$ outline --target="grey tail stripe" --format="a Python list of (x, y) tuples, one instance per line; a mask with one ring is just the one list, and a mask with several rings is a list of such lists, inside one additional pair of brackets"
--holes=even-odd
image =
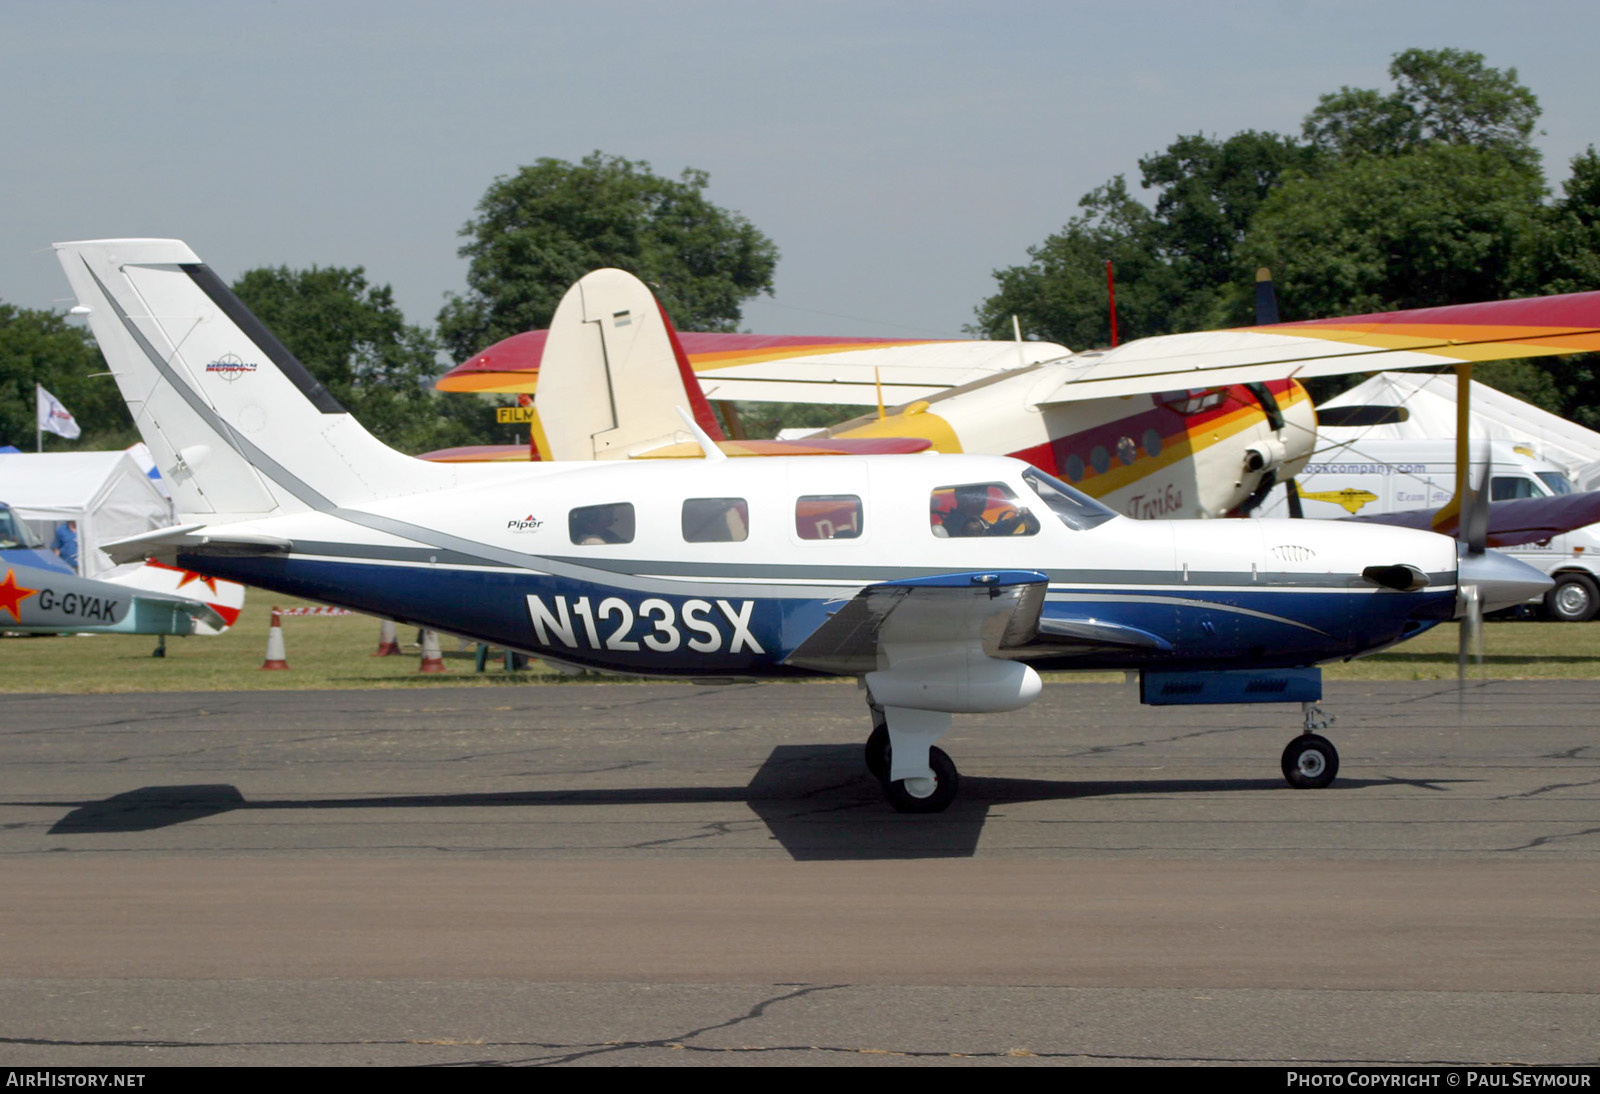
[(332, 502), (288, 471), (256, 446), (242, 437), (227, 423), (179, 376), (139, 329), (104, 284), (85, 261), (86, 270), (124, 327), (156, 370), (202, 420), (237, 453), (254, 466), (255, 471), (271, 479), (313, 509), (327, 511), (335, 508)]
[(340, 403), (248, 308), (210, 268), (202, 264), (187, 264), (180, 267), (252, 342), (262, 349), (279, 369), (320, 412), (332, 414), (346, 412)]

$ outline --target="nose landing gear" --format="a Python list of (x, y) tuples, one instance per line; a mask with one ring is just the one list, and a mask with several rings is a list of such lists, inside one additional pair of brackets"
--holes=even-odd
[(1313, 731), (1331, 726), (1336, 719), (1323, 711), (1316, 703), (1302, 703), (1304, 718), (1304, 732), (1289, 742), (1281, 756), (1281, 768), (1288, 785), (1298, 789), (1318, 789), (1330, 785), (1336, 777), (1339, 766), (1338, 752), (1332, 742)]

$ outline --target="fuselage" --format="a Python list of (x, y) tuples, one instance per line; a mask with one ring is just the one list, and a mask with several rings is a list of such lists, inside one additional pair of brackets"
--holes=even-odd
[[(1451, 540), (1431, 533), (1300, 521), (1135, 521), (1113, 513), (1068, 487), (1062, 495), (1023, 463), (1003, 457), (907, 456), (482, 466), (455, 488), (238, 525), (236, 530), (292, 543), (288, 552), (272, 554), (179, 553), (179, 563), (195, 570), (500, 644), (575, 665), (639, 674), (757, 676), (811, 672), (789, 658), (839, 607), (866, 586), (918, 577), (977, 571), (1037, 571), (1048, 576), (1041, 635), (995, 654), (1048, 667), (1279, 667), (1348, 657), (1401, 640), (1453, 613), (1456, 551)], [(1430, 576), (1429, 587), (1412, 593), (1379, 588), (1360, 575), (1370, 565), (1410, 564)], [(972, 529), (954, 532), (954, 509), (979, 492)], [(1067, 633), (1076, 625), (1101, 626), (1122, 637), (1104, 644)]]

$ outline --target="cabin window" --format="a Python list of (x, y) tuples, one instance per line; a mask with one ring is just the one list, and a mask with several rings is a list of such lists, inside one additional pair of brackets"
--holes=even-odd
[(934, 536), (961, 538), (1036, 534), (1039, 530), (1039, 522), (1028, 510), (1017, 503), (1016, 495), (1005, 484), (992, 482), (937, 487), (931, 492), (930, 523)]
[(635, 534), (634, 508), (631, 503), (613, 503), (572, 509), (569, 515), (569, 533), (572, 544), (579, 545), (626, 544), (633, 541)]
[(854, 495), (817, 495), (799, 497), (795, 510), (796, 534), (803, 540), (847, 539), (859, 538), (863, 527), (863, 511), (861, 499)]
[(1055, 478), (1034, 468), (1023, 471), (1023, 479), (1067, 526), (1076, 530), (1086, 530), (1111, 519), (1118, 514), (1105, 505)]
[(741, 542), (748, 538), (748, 506), (744, 498), (695, 498), (684, 501), (682, 512), (682, 533), (685, 541), (698, 543), (711, 542)]

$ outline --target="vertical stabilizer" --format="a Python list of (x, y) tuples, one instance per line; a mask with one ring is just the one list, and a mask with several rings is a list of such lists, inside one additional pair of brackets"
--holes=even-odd
[(313, 510), (438, 487), (442, 467), (414, 460), (390, 449), (364, 430), (186, 245), (177, 240), (131, 239), (59, 243), (55, 249), (88, 322), (141, 434), (172, 489), (179, 513), (208, 520)]
[(674, 408), (689, 407), (699, 425), (716, 440), (723, 439), (669, 321), (648, 288), (634, 276), (618, 269), (602, 269), (584, 276), (567, 291), (555, 313), (540, 364), (536, 404), (551, 458), (558, 460), (620, 459), (682, 440), (686, 434)]

